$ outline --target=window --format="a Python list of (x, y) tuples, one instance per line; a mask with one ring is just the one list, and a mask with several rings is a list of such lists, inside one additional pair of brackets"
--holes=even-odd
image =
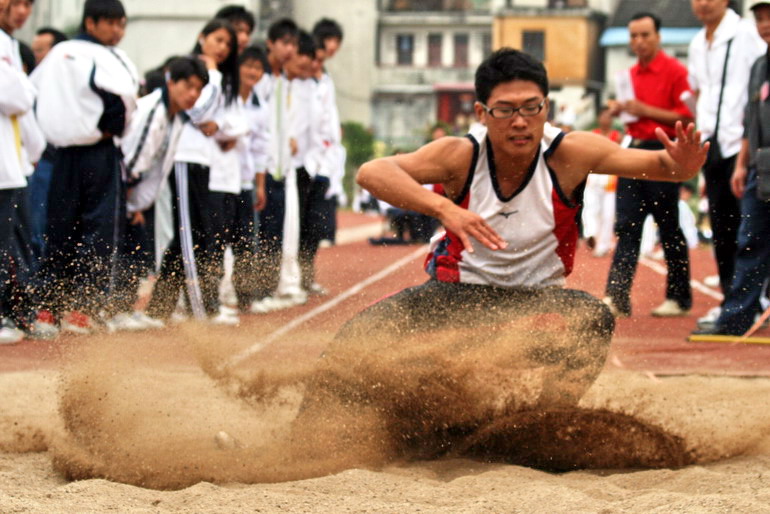
[(561, 9), (573, 7), (587, 7), (587, 0), (548, 0), (548, 7), (554, 9)]
[(400, 34), (396, 36), (397, 65), (410, 66), (413, 64), (414, 43), (414, 36), (411, 34)]
[(428, 34), (428, 66), (433, 67), (440, 67), (442, 64), (442, 47), (443, 35), (440, 33)]
[(469, 35), (464, 33), (454, 34), (454, 67), (468, 67), (468, 47)]
[(527, 53), (536, 59), (542, 62), (545, 61), (545, 35), (544, 31), (523, 31), (522, 46), (523, 51)]
[(492, 35), (489, 33), (483, 33), (482, 36), (482, 59), (486, 59), (492, 52)]

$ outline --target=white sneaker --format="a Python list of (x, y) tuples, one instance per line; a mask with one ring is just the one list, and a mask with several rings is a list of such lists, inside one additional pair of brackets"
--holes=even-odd
[(317, 282), (313, 282), (308, 289), (308, 293), (312, 295), (325, 296), (329, 294), (328, 290), (318, 283)]
[(237, 317), (230, 316), (221, 312), (216, 315), (209, 318), (209, 322), (214, 325), (231, 326), (236, 326), (240, 323), (240, 319)]
[(23, 331), (17, 328), (15, 324), (9, 318), (3, 318), (0, 322), (0, 345), (10, 345), (18, 343), (24, 339), (25, 335)]
[(625, 318), (630, 317), (630, 313), (622, 311), (615, 305), (611, 297), (603, 297), (602, 301), (609, 309), (614, 318)]
[(119, 313), (106, 321), (105, 324), (107, 326), (108, 332), (112, 333), (120, 331), (140, 331), (148, 328), (144, 323), (134, 318), (132, 314), (126, 313)]
[(178, 310), (173, 312), (170, 318), (170, 322), (173, 324), (180, 324), (185, 322), (189, 320), (190, 316), (184, 312)]
[(721, 306), (717, 306), (710, 309), (705, 316), (702, 317), (697, 320), (697, 327), (700, 329), (704, 329), (713, 328), (722, 311)]
[(239, 313), (239, 309), (226, 305), (220, 305), (219, 310), (219, 312), (229, 316), (233, 316), (238, 317)]
[(159, 319), (154, 318), (141, 311), (133, 311), (132, 318), (138, 322), (143, 324), (147, 329), (160, 329), (165, 328), (166, 325), (164, 321)]
[(652, 316), (659, 317), (681, 317), (689, 314), (689, 309), (683, 309), (677, 301), (670, 299), (666, 299), (663, 303), (651, 311)]
[(262, 314), (270, 312), (289, 308), (307, 303), (307, 295), (304, 293), (299, 294), (282, 296), (271, 296), (255, 301), (251, 304), (250, 311), (255, 314)]

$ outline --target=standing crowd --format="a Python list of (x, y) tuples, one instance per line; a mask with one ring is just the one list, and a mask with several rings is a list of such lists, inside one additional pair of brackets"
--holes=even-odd
[[(0, 0), (0, 318), (0, 344), (12, 344), (28, 338), (54, 338), (62, 331), (89, 333), (102, 326), (111, 331), (162, 327), (174, 317), (190, 317), (216, 324), (236, 325), (242, 312), (262, 313), (304, 303), (308, 295), (325, 293), (314, 277), (314, 260), (321, 240), (334, 240), (336, 203), (343, 200), (342, 181), (345, 157), (333, 81), (323, 67), (341, 45), (344, 32), (334, 20), (321, 19), (309, 33), (287, 18), (270, 25), (265, 45), (249, 46), (256, 22), (252, 13), (240, 6), (223, 6), (190, 43), (191, 54), (171, 57), (141, 80), (133, 63), (117, 46), (125, 33), (127, 17), (121, 0), (86, 0), (78, 36), (70, 40), (52, 28), (39, 29), (26, 61), (24, 47), (12, 34), (24, 25), (34, 6), (34, 0)], [(234, 306), (219, 302), (227, 247), (232, 250)], [(152, 273), (157, 277), (145, 311), (135, 311), (141, 281)]]

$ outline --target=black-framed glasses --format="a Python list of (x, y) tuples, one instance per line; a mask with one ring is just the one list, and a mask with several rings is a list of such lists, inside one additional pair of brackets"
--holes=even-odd
[(506, 106), (489, 107), (483, 103), (479, 102), (482, 106), (493, 118), (500, 119), (508, 119), (513, 117), (517, 113), (523, 117), (531, 117), (540, 113), (545, 105), (546, 99), (544, 98), (539, 104), (531, 103), (525, 104), (517, 108)]

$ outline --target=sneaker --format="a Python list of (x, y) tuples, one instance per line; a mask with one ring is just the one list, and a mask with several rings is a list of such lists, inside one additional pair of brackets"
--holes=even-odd
[(666, 299), (663, 303), (651, 311), (652, 316), (659, 317), (681, 317), (689, 314), (689, 309), (682, 308), (677, 301), (670, 299)]
[(176, 310), (171, 314), (170, 319), (171, 324), (180, 324), (185, 322), (189, 320), (190, 316), (185, 312), (180, 310)]
[(303, 293), (298, 294), (279, 296), (271, 296), (255, 301), (251, 304), (250, 311), (255, 314), (261, 314), (289, 308), (296, 306), (305, 304), (307, 301), (307, 294)]
[(239, 325), (240, 321), (239, 316), (233, 316), (225, 312), (220, 309), (219, 313), (209, 318), (209, 322), (214, 325), (231, 326), (235, 326)]
[(32, 339), (45, 340), (52, 340), (59, 336), (60, 330), (56, 323), (54, 315), (50, 311), (42, 310), (37, 313), (36, 319), (28, 329), (27, 335)]
[(232, 317), (238, 317), (239, 313), (238, 309), (227, 305), (220, 305), (219, 310), (219, 312)]
[(720, 286), (720, 280), (719, 275), (712, 275), (705, 277), (703, 281), (704, 285), (705, 285), (712, 288), (716, 288)]
[(138, 322), (143, 324), (147, 329), (160, 329), (165, 328), (166, 325), (164, 321), (156, 318), (154, 318), (141, 311), (134, 311), (131, 317)]
[(602, 302), (609, 308), (612, 315), (616, 318), (628, 318), (631, 314), (630, 310), (622, 310), (618, 308), (611, 297), (603, 297)]
[(119, 313), (109, 319), (105, 322), (108, 332), (112, 333), (120, 331), (140, 331), (148, 328), (144, 323), (134, 318), (132, 314), (128, 313)]
[(7, 318), (3, 318), (0, 322), (0, 345), (10, 345), (18, 343), (24, 339), (25, 333), (17, 327), (13, 321)]
[(89, 335), (95, 331), (96, 327), (91, 317), (78, 311), (71, 311), (62, 318), (61, 327), (61, 331), (69, 332), (80, 335)]
[(325, 296), (329, 294), (329, 291), (321, 285), (314, 281), (308, 288), (308, 293), (311, 295)]
[(717, 306), (710, 309), (705, 316), (702, 317), (697, 320), (697, 325), (698, 329), (706, 329), (713, 328), (716, 324), (717, 319), (720, 317), (722, 311), (721, 306)]

